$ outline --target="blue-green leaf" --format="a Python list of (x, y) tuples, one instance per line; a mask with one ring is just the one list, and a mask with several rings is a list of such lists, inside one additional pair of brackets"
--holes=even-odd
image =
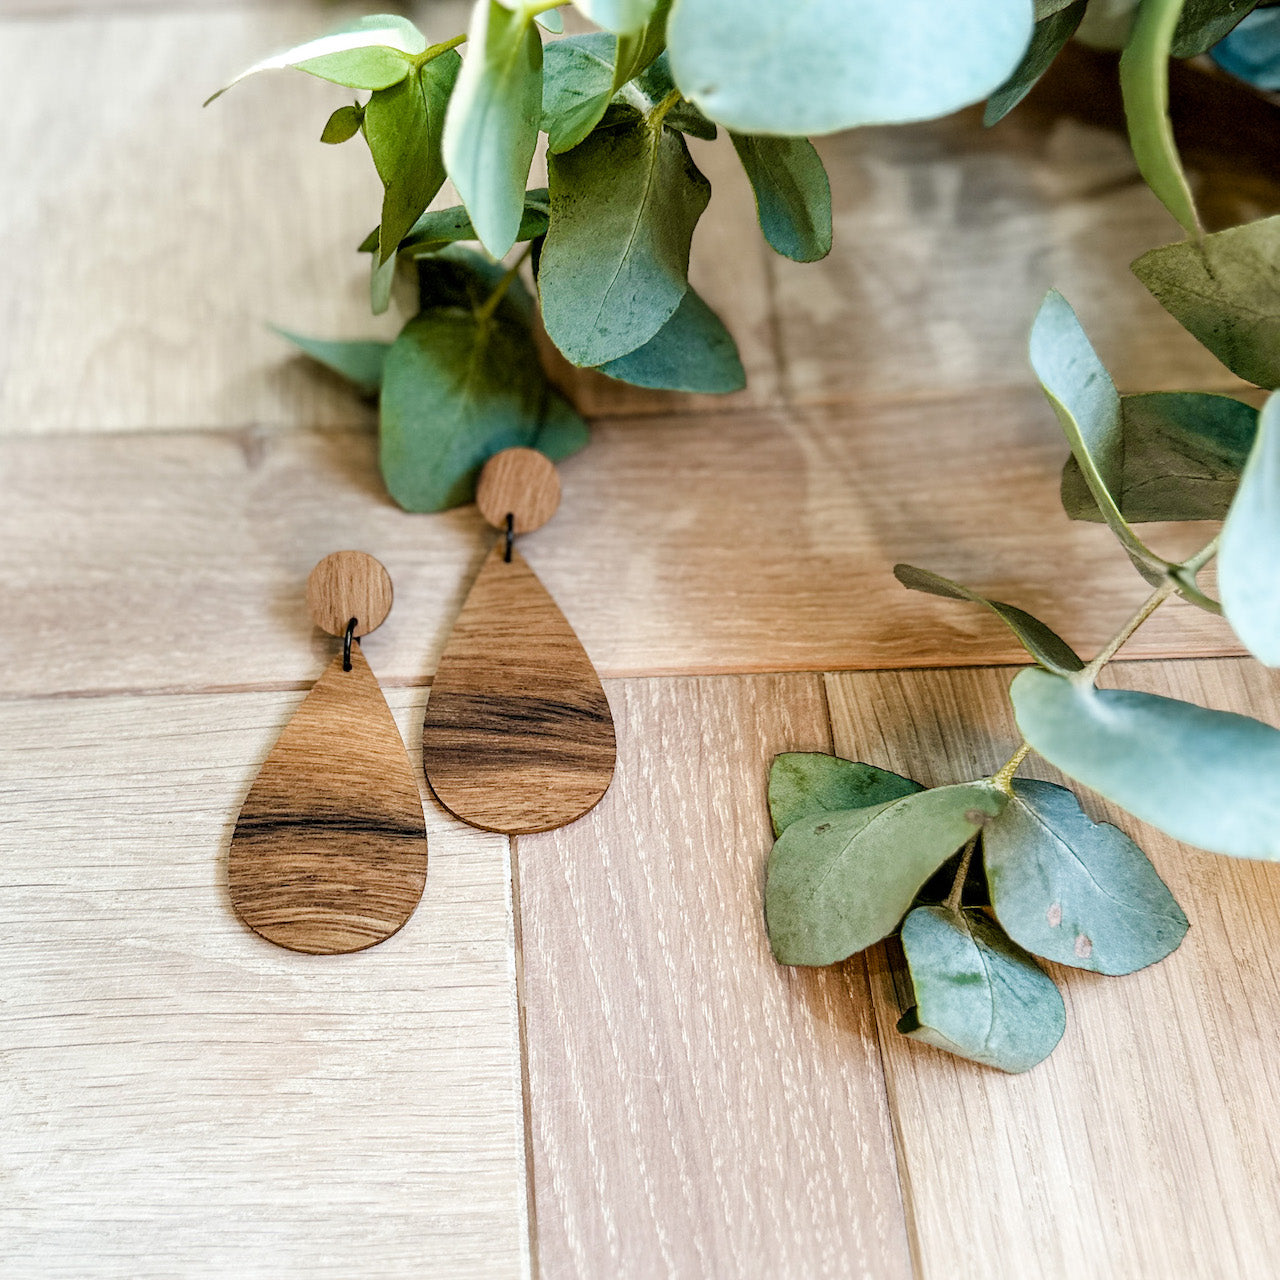
[[(1120, 481), (1114, 496), (1125, 519), (1131, 522), (1174, 520), (1220, 520), (1226, 515), (1257, 429), (1258, 412), (1249, 405), (1226, 396), (1200, 393), (1159, 392), (1122, 397)], [(1064, 466), (1061, 492), (1064, 509), (1072, 519), (1098, 521), (1103, 519), (1074, 456)]]
[(989, 98), (984, 111), (983, 123), (990, 128), (1006, 115), (1021, 101), (1049, 67), (1079, 26), (1085, 12), (1087, 0), (1069, 0), (1064, 4), (1054, 5), (1051, 10), (1042, 14), (1037, 4), (1037, 18), (1031, 42), (1022, 60), (1010, 76)]
[(1221, 534), (1218, 581), (1224, 613), (1241, 640), (1258, 659), (1272, 667), (1280, 666), (1280, 392), (1269, 397), (1259, 417), (1257, 435)]
[(397, 15), (373, 15), (361, 19), (337, 31), (263, 60), (246, 69), (206, 101), (206, 106), (245, 78), (263, 71), (293, 67), (334, 83), (358, 89), (374, 90), (387, 88), (404, 79), (412, 65), (412, 56), (426, 51), (427, 41), (409, 20)]
[(900, 1019), (897, 1030), (911, 1038), (974, 1061), (1012, 1073), (1024, 1072), (1045, 1059), (1059, 1042), (1065, 1029), (1065, 1007), (1056, 986), (1037, 964), (980, 911), (955, 912), (941, 906), (925, 906), (912, 911), (904, 921), (901, 938), (917, 1003)]
[(585, 443), (585, 426), (564, 400), (548, 388), (530, 331), (531, 303), (518, 281), (512, 281), (500, 304), (487, 315), (482, 308), (502, 270), (472, 254), (453, 249), (419, 264), (425, 309), (407, 324), (387, 354), (382, 385), (380, 457), (384, 478), (394, 499), (409, 511), (433, 511), (471, 501), (479, 469), (493, 453), (517, 445), (537, 448), (561, 458)]
[(765, 900), (766, 922), (773, 952), (780, 964), (827, 965), (844, 959), (892, 933), (931, 874), (1002, 809), (1007, 797), (988, 783), (976, 782), (915, 793), (877, 806), (802, 818), (785, 827), (769, 857)]
[(313, 359), (352, 382), (357, 389), (366, 394), (375, 394), (381, 385), (386, 355), (391, 344), (384, 341), (340, 341), (312, 338), (273, 325), (276, 333), (300, 349)]
[(768, 242), (779, 253), (796, 261), (807, 262), (819, 260), (831, 250), (832, 236), (830, 186), (823, 163), (811, 143), (805, 138), (781, 138), (733, 133), (731, 139), (755, 193), (759, 223)]
[(577, 147), (602, 118), (613, 96), (615, 38), (607, 33), (596, 32), (564, 38), (549, 45), (544, 54), (543, 92), (540, 127), (548, 134), (548, 149), (555, 154)]
[(1012, 683), (1012, 698), (1019, 727), (1030, 746), (1065, 773), (1179, 840), (1216, 852), (1247, 858), (1280, 860), (1280, 731), (1255, 719), (1141, 692), (1122, 690), (1101, 690), (1033, 668), (1021, 672)]
[(669, 129), (607, 119), (580, 146), (549, 158), (551, 221), (541, 258), (539, 281), (544, 321), (549, 337), (573, 364), (594, 367), (616, 360), (648, 342), (675, 312), (686, 293), (690, 243), (695, 226), (709, 199), (709, 184), (694, 165), (682, 137)]
[(395, 254), (397, 246), (442, 186), (445, 174), (441, 153), (441, 140), (446, 108), (462, 63), (455, 51), (449, 50), (425, 64), (396, 85), (374, 93), (366, 105), (362, 127), (385, 191), (380, 225), (378, 262), (385, 263)]
[(595, 24), (614, 33), (634, 32), (643, 28), (653, 15), (657, 0), (575, 0), (576, 7)]
[(642, 27), (624, 32), (618, 32), (612, 86), (616, 91), (651, 64), (664, 49), (666, 25), (671, 0), (659, 0), (651, 6), (650, 14)]
[(1032, 0), (953, 0), (942, 6), (934, 0), (863, 0), (852, 10), (846, 0), (812, 0), (804, 5), (767, 0), (675, 0), (666, 29), (674, 77), (685, 95), (714, 120), (737, 132), (795, 136), (821, 134), (861, 125), (897, 123), (941, 116), (984, 98), (1005, 81), (1024, 55), (1033, 30)]
[(798, 819), (831, 812), (876, 806), (925, 790), (920, 784), (896, 774), (862, 762), (855, 762), (823, 753), (793, 752), (776, 756), (771, 767), (768, 789), (768, 801), (775, 837)]
[(1068, 441), (1097, 507), (1135, 565), (1154, 583), (1162, 580), (1167, 565), (1138, 539), (1119, 510), (1114, 495), (1121, 492), (1123, 481), (1123, 441), (1121, 401), (1111, 377), (1096, 355), (1070, 305), (1057, 290), (1050, 290), (1037, 313), (1030, 336), (1030, 360)]
[(1172, 46), (1172, 56), (1179, 58), (1192, 58), (1207, 52), (1230, 32), (1257, 7), (1258, 0), (1185, 0), (1177, 25)]
[(716, 314), (693, 288), (689, 287), (675, 312), (649, 341), (628, 354), (598, 366), (598, 371), (614, 379), (645, 388), (708, 394), (724, 394), (741, 389), (747, 381), (734, 339)]
[(1012, 797), (1001, 814), (983, 829), (983, 859), (992, 907), (1009, 936), (1032, 954), (1070, 966), (1112, 975), (1131, 973), (1162, 959), (1178, 947), (1188, 928), (1186, 917), (1142, 850), (1124, 833), (1110, 824), (1091, 822), (1070, 790), (1039, 780), (1014, 779)]
[(525, 9), (513, 11), (495, 0), (477, 0), (468, 37), (468, 54), (448, 109), (443, 148), (446, 168), (486, 250), (500, 259), (515, 243), (524, 204), (524, 192), (537, 139), (542, 103), (542, 43)]
[(960, 584), (929, 571), (905, 564), (894, 566), (894, 575), (907, 588), (946, 598), (969, 601), (985, 606), (1004, 622), (1033, 657), (1049, 670), (1067, 674), (1082, 669), (1084, 664), (1067, 643), (1045, 624), (1019, 608), (986, 597)]
[(1150, 251), (1132, 263), (1132, 270), (1166, 310), (1233, 372), (1248, 381), (1272, 390), (1280, 386), (1280, 215), (1276, 215), (1195, 239), (1171, 244)]

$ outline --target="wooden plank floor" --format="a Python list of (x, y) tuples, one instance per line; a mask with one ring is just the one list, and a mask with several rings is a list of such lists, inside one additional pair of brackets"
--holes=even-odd
[[(402, 934), (360, 956), (312, 958), (277, 951), (236, 924), (223, 887), (230, 827), (259, 762), (333, 648), (304, 613), (305, 573), (328, 550), (359, 545), (384, 559), (396, 582), (396, 610), (364, 648), (411, 743), (433, 669), (488, 537), (473, 510), (406, 516), (379, 488), (370, 407), (287, 351), (267, 321), (335, 337), (394, 333), (397, 317), (369, 318), (358, 243), (377, 205), (377, 179), (360, 147), (319, 148), (314, 137), (343, 92), (301, 76), (262, 78), (201, 112), (204, 95), (262, 52), (307, 37), (356, 7), (303, 0), (0, 0), (0, 71), (11, 97), (0, 162), (0, 599), (0, 1274), (17, 1277), (702, 1277), (1038, 1278), (1274, 1277), (1280, 1082), (1280, 868), (1214, 859), (1122, 820), (1143, 842), (1193, 920), (1187, 943), (1165, 964), (1123, 980), (1062, 971), (1069, 1032), (1047, 1065), (1013, 1079), (898, 1038), (892, 965), (882, 949), (828, 972), (779, 969), (770, 958), (760, 915), (767, 761), (778, 749), (835, 749), (939, 783), (997, 765), (1013, 744), (1004, 688), (1020, 653), (987, 614), (902, 591), (889, 572), (897, 559), (922, 563), (1032, 608), (1086, 651), (1112, 631), (1145, 591), (1103, 529), (1068, 523), (1055, 499), (1064, 446), (1025, 365), (1025, 328), (1050, 282), (1072, 297), (1124, 389), (1237, 387), (1126, 275), (1127, 260), (1176, 231), (1138, 179), (1120, 134), (1106, 61), (1079, 52), (1011, 120), (986, 133), (972, 111), (936, 124), (824, 139), (837, 210), (833, 256), (802, 268), (764, 250), (733, 154), (720, 143), (696, 148), (717, 192), (695, 243), (695, 280), (739, 337), (750, 386), (727, 400), (645, 393), (552, 364), (593, 424), (593, 446), (565, 465), (562, 513), (525, 545), (602, 670), (619, 728), (619, 777), (601, 806), (569, 829), (511, 842), (458, 825), (426, 799), (432, 863), (423, 905)], [(1280, 686), (1207, 614), (1171, 606), (1127, 650), (1116, 680), (1280, 720)], [(1214, 225), (1280, 209), (1273, 113), (1255, 120), (1219, 88), (1183, 78), (1184, 140)], [(467, 6), (450, 0), (414, 9), (436, 39), (462, 28)], [(1152, 531), (1171, 551), (1198, 545), (1202, 528)]]

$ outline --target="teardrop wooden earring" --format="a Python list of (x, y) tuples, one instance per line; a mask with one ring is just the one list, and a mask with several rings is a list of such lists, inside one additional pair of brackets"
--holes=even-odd
[(357, 951), (385, 940), (409, 919), (422, 895), (427, 869), (426, 830), (419, 787), (392, 714), (356, 640), (381, 625), (392, 605), (392, 587), (384, 566), (364, 552), (344, 551), (328, 556), (313, 569), (307, 584), (308, 607), (318, 627), (343, 640), (342, 648), (292, 717), (261, 769), (240, 812), (229, 852), (229, 885), (232, 904), (244, 923), (268, 940), (295, 951), (323, 954)]
[(543, 526), (559, 507), (560, 487), (555, 467), (541, 452), (514, 447), (496, 455), (484, 466), (477, 488), (477, 504), (486, 521), (502, 531), (469, 594), (450, 637), (431, 686), (423, 734), (423, 762), (427, 779), (440, 803), (470, 825), (507, 834), (532, 833), (567, 825), (591, 809), (604, 795), (612, 779), (616, 757), (614, 723), (598, 675), (572, 628), (513, 543), (515, 536)]

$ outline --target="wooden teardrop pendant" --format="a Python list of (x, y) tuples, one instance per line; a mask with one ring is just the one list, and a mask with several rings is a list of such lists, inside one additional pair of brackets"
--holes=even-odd
[(340, 953), (364, 949), (394, 934), (410, 918), (424, 890), (427, 865), (426, 833), (419, 786), (391, 712), (354, 636), (367, 633), (384, 619), (392, 601), (385, 568), (363, 553), (342, 552), (321, 561), (309, 582), (308, 601), (317, 624), (334, 635), (350, 635), (349, 668), (340, 651), (290, 720), (261, 769), (240, 812), (229, 853), (229, 889), (234, 910), (251, 929), (280, 946), (307, 953)]
[(451, 634), (431, 686), (424, 727), (423, 760), (427, 779), (440, 802), (467, 824), (507, 834), (533, 833), (567, 825), (591, 809), (606, 793), (615, 769), (616, 747), (612, 714), (596, 671), (572, 628), (525, 560), (510, 544), (512, 534), (536, 528), (554, 513), (560, 487), (551, 463), (534, 450), (512, 449), (495, 456), (482, 473), (476, 499), (488, 522), (509, 530), (488, 555)]

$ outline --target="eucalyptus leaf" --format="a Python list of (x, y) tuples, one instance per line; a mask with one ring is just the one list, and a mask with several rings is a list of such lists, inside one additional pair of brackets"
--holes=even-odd
[(561, 34), (564, 30), (563, 18), (558, 10), (553, 9), (534, 14), (534, 21), (545, 30), (553, 34)]
[(597, 367), (597, 371), (617, 380), (645, 388), (708, 394), (725, 394), (745, 387), (746, 377), (734, 339), (713, 310), (690, 286), (676, 310), (652, 338), (634, 351)]
[(336, 109), (329, 118), (322, 132), (321, 141), (327, 144), (336, 145), (348, 140), (360, 132), (364, 114), (362, 106), (348, 105)]
[(398, 260), (394, 253), (383, 262), (375, 252), (371, 260), (370, 292), (371, 308), (374, 315), (384, 314), (389, 308)]
[(708, 201), (710, 185), (694, 165), (682, 137), (667, 128), (654, 130), (641, 123), (609, 124), (608, 119), (581, 144), (569, 152), (549, 157), (551, 221), (541, 259), (539, 278), (544, 325), (553, 342), (574, 365), (600, 366), (627, 354), (648, 342), (674, 313), (688, 290), (687, 273), (692, 232)]
[(618, 33), (612, 87), (616, 90), (644, 70), (662, 53), (665, 46), (666, 24), (671, 0), (656, 0), (644, 25), (637, 29)]
[(364, 133), (384, 188), (378, 252), (379, 262), (385, 263), (395, 254), (397, 246), (440, 189), (445, 176), (441, 150), (441, 136), (448, 103), (462, 62), (452, 49), (431, 60), (395, 86), (373, 93), (364, 109)]
[(1237, 376), (1271, 390), (1280, 385), (1280, 214), (1208, 235), (1199, 240), (1185, 240), (1149, 251), (1132, 264), (1133, 272), (1167, 310)]
[(1085, 13), (1087, 0), (1066, 0), (1043, 12), (1037, 3), (1036, 21), (1031, 42), (1022, 60), (1010, 76), (988, 99), (983, 117), (984, 125), (991, 127), (1006, 115), (1021, 101), (1049, 67), (1078, 28)]
[(1259, 415), (1257, 436), (1221, 533), (1218, 570), (1218, 582), (1224, 612), (1239, 638), (1259, 660), (1272, 667), (1280, 666), (1280, 392), (1270, 396)]
[(1031, 655), (1048, 670), (1066, 674), (1082, 669), (1084, 664), (1067, 643), (1045, 624), (1019, 608), (986, 597), (956, 582), (926, 570), (905, 563), (894, 566), (894, 573), (900, 583), (910, 589), (938, 596), (981, 604), (989, 609), (1006, 624)]
[(548, 150), (558, 154), (577, 146), (601, 120), (612, 98), (616, 39), (607, 33), (596, 32), (568, 37), (550, 44), (545, 51), (540, 127), (548, 134)]
[(892, 933), (931, 873), (1002, 810), (1006, 796), (987, 782), (975, 782), (920, 792), (873, 807), (816, 815), (791, 822), (777, 840), (769, 857), (765, 898), (766, 923), (773, 952), (779, 963), (794, 965), (828, 965), (844, 959)]
[(790, 752), (776, 756), (771, 767), (768, 788), (768, 803), (775, 836), (780, 836), (786, 828), (799, 819), (825, 813), (878, 806), (924, 790), (919, 783), (875, 766), (817, 752)]
[[(1161, 392), (1121, 397), (1121, 476), (1116, 496), (1122, 515), (1130, 522), (1177, 520), (1219, 520), (1225, 517), (1257, 429), (1258, 412), (1249, 405), (1227, 396), (1198, 393)], [(1062, 503), (1070, 518), (1097, 522), (1103, 519), (1074, 456), (1065, 465), (1062, 482)]]
[(942, 6), (934, 0), (863, 0), (852, 11), (846, 0), (813, 0), (801, 6), (772, 0), (675, 0), (667, 24), (667, 42), (677, 85), (708, 117), (739, 133), (801, 136), (828, 133), (860, 125), (899, 123), (942, 116), (988, 96), (1008, 78), (1023, 57), (1033, 32), (1032, 0), (953, 0)]
[(754, 191), (760, 225), (769, 244), (779, 253), (800, 263), (819, 260), (831, 250), (832, 237), (830, 185), (822, 162), (812, 144), (803, 138), (779, 138), (733, 133), (731, 139)]
[(380, 462), (391, 496), (408, 511), (433, 511), (470, 501), (480, 466), (493, 454), (511, 446), (529, 446), (563, 457), (585, 442), (585, 425), (549, 387), (540, 366), (529, 323), (529, 303), (515, 280), (491, 314), (484, 314), (484, 302), (492, 293), (493, 277), (473, 255), (426, 259), (419, 271), (436, 277), (435, 287), (423, 287), (429, 305), (405, 327), (387, 354), (381, 394)]
[(410, 20), (396, 15), (373, 15), (361, 19), (335, 32), (255, 63), (206, 100), (206, 106), (236, 84), (250, 76), (266, 70), (295, 68), (331, 82), (353, 88), (371, 90), (385, 89), (404, 79), (412, 66), (412, 56), (426, 51), (427, 41)]
[(1058, 963), (1110, 975), (1128, 974), (1161, 960), (1178, 947), (1188, 928), (1186, 917), (1140, 847), (1112, 824), (1091, 822), (1069, 789), (1033, 779), (1014, 779), (1012, 797), (1001, 814), (983, 829), (984, 864), (993, 910), (1011, 939), (1033, 954)]
[(668, 127), (704, 140), (714, 140), (717, 136), (717, 127), (694, 105), (681, 98), (667, 102), (676, 87), (670, 68), (669, 55), (662, 51), (643, 71), (615, 95), (614, 102), (630, 104), (643, 114), (647, 114), (665, 103), (663, 123)]
[(1168, 64), (1172, 42), (1184, 0), (1143, 0), (1138, 8), (1120, 60), (1120, 82), (1131, 147), (1138, 167), (1148, 185), (1188, 234), (1197, 234), (1200, 224), (1176, 146), (1169, 117)]
[(375, 394), (381, 385), (386, 356), (391, 344), (383, 341), (339, 341), (314, 338), (273, 326), (275, 332), (312, 358), (348, 380), (361, 392), (370, 395)]
[(1024, 1072), (1045, 1059), (1058, 1044), (1065, 1030), (1065, 1007), (1056, 986), (1037, 964), (980, 911), (953, 911), (941, 906), (926, 906), (912, 911), (903, 923), (902, 942), (917, 1003), (899, 1021), (897, 1029), (909, 1037), (979, 1063), (1013, 1073)]
[(1057, 290), (1049, 290), (1036, 316), (1030, 336), (1030, 355), (1033, 368), (1065, 434), (1098, 509), (1138, 569), (1153, 583), (1163, 580), (1165, 564), (1137, 538), (1118, 508), (1114, 494), (1121, 492), (1123, 481), (1123, 442), (1121, 402), (1111, 377), (1096, 355), (1070, 305)]
[(1205, 53), (1233, 30), (1257, 5), (1260, 0), (1185, 0), (1177, 24), (1172, 44), (1172, 56), (1179, 58), (1192, 58)]
[(650, 21), (658, 0), (575, 0), (575, 6), (592, 22), (610, 32), (621, 33), (638, 31)]
[(1276, 860), (1280, 852), (1280, 731), (1255, 719), (1141, 692), (1122, 690), (1102, 690), (1033, 668), (1021, 672), (1013, 681), (1011, 694), (1019, 728), (1034, 749), (1065, 773), (1177, 839), (1216, 852), (1240, 857)]
[[(414, 258), (438, 252), (447, 245), (461, 241), (471, 241), (479, 239), (464, 206), (454, 206), (446, 209), (429, 211), (421, 216), (401, 243), (401, 253)], [(522, 216), (517, 233), (517, 242), (532, 240), (547, 233), (549, 218), (549, 200), (546, 188), (527, 190)]]
[(469, 213), (483, 246), (495, 257), (503, 257), (514, 244), (522, 216), (525, 188), (537, 140), (542, 103), (542, 43), (525, 9), (511, 10), (496, 0), (477, 0), (468, 37), (468, 54), (448, 108), (443, 147), (446, 169)]

